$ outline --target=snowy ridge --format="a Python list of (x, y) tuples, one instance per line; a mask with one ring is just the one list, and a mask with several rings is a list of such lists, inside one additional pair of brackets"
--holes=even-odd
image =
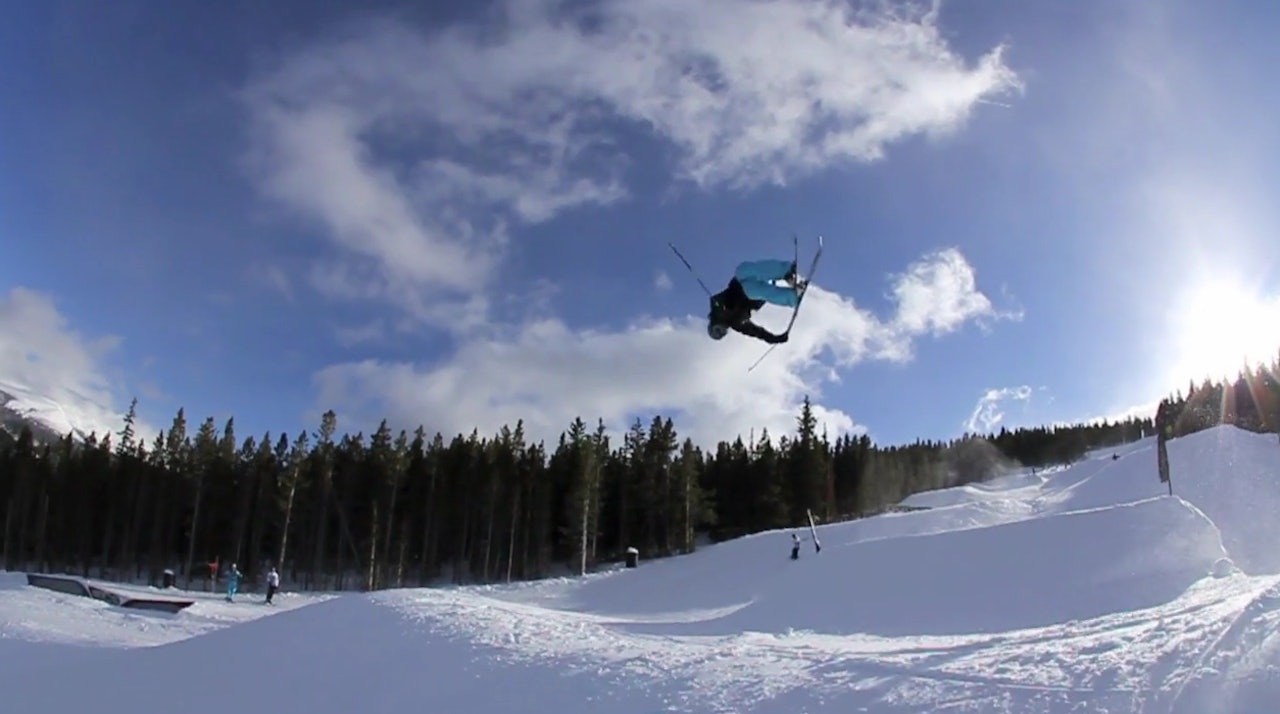
[[(1069, 467), (918, 495), (908, 500), (926, 509), (818, 527), (824, 550), (788, 560), (791, 530), (761, 533), (627, 570), (528, 583), (351, 594), (281, 612), (255, 602), (198, 604), (174, 616), (130, 613), (92, 601), (15, 586), (0, 592), (0, 656), (16, 665), (0, 669), (0, 698), (16, 711), (122, 710), (143, 688), (192, 712), (224, 712), (227, 697), (198, 695), (225, 685), (249, 697), (252, 710), (318, 714), (426, 709), (441, 712), (763, 712), (1110, 712), (1196, 714), (1241, 714), (1274, 710), (1280, 699), (1280, 563), (1272, 553), (1280, 542), (1280, 447), (1274, 437), (1221, 426), (1169, 443), (1175, 495), (1158, 482), (1152, 441), (1099, 452)], [(67, 647), (76, 631), (99, 648)]]
[(0, 379), (0, 421), (13, 436), (17, 435), (23, 421), (38, 430), (43, 429), (45, 433), (36, 435), (43, 440), (59, 439), (70, 433), (83, 442), (92, 433), (96, 432), (99, 439), (122, 430), (124, 417), (97, 403), (91, 398), (68, 391), (57, 399), (38, 394), (18, 383)]

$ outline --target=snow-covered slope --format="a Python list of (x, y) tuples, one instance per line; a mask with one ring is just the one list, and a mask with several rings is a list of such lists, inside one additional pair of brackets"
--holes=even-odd
[[(820, 527), (823, 550), (789, 561), (790, 531), (759, 534), (629, 570), (503, 586), (406, 590), (344, 596), (278, 613), (257, 603), (217, 604), (218, 612), (253, 613), (224, 628), (213, 624), (214, 603), (170, 616), (140, 615), (23, 587), (0, 592), (0, 680), (0, 700), (15, 711), (134, 711), (142, 694), (189, 712), (223, 712), (229, 705), (276, 713), (383, 712), (744, 712), (1150, 712), (1243, 714), (1276, 710), (1280, 697), (1280, 563), (1273, 555), (1280, 533), (1280, 447), (1274, 439), (1223, 426), (1170, 443), (1175, 495), (1157, 480), (1153, 443), (1144, 442), (1049, 473), (1012, 475), (997, 482), (917, 495), (910, 502), (928, 509)], [(71, 647), (59, 633), (79, 629), (88, 610), (95, 637), (126, 649)], [(165, 636), (117, 637), (109, 632), (146, 630), (157, 621)]]
[(174, 642), (281, 611), (309, 605), (333, 596), (282, 594), (271, 607), (257, 605), (258, 595), (245, 595), (236, 603), (227, 603), (220, 592), (210, 592), (166, 590), (144, 586), (90, 581), (118, 593), (145, 597), (195, 600), (194, 604), (179, 616), (144, 610), (127, 610), (110, 606), (98, 600), (27, 586), (25, 574), (0, 572), (0, 643), (18, 641), (115, 649), (156, 646)]
[(19, 383), (10, 380), (0, 379), (0, 429), (16, 437), (24, 424), (31, 427), (38, 441), (47, 442), (61, 438), (69, 433), (82, 441), (95, 431), (100, 439), (109, 434), (118, 433), (124, 426), (123, 415), (117, 414), (88, 397), (68, 391), (56, 398), (40, 394)]

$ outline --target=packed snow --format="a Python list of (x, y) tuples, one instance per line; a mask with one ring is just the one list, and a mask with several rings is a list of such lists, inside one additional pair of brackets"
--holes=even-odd
[[(282, 594), (277, 607), (249, 594), (232, 603), (196, 593), (197, 604), (175, 615), (133, 612), (93, 600), (28, 587), (21, 575), (0, 576), (0, 694), (13, 711), (133, 712), (140, 696), (192, 713), (242, 708), (267, 712), (606, 712), (617, 714), (664, 712), (1014, 712), (1253, 713), (1280, 708), (1280, 447), (1275, 438), (1223, 426), (1169, 442), (1175, 496), (1157, 478), (1154, 439), (1098, 452), (1073, 465), (912, 496), (903, 504), (922, 509), (818, 527), (822, 550), (816, 553), (806, 528), (751, 535), (681, 556), (579, 577), (510, 584), (333, 595)], [(805, 539), (799, 560), (788, 559), (793, 532)]]

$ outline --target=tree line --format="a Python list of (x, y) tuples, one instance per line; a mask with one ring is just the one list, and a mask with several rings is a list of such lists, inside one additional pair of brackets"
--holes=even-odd
[(236, 563), (251, 582), (274, 563), (293, 587), (305, 589), (368, 589), (448, 583), (502, 582), (584, 572), (621, 558), (633, 546), (647, 559), (691, 552), (702, 542), (806, 524), (809, 511), (822, 523), (883, 512), (913, 493), (983, 480), (1012, 467), (1068, 463), (1092, 449), (1133, 441), (1156, 433), (1151, 418), (1015, 430), (882, 447), (866, 436), (821, 434), (806, 397), (792, 433), (725, 440), (707, 452), (678, 435), (670, 417), (638, 418), (619, 436), (575, 418), (554, 444), (529, 441), (520, 422), (489, 435), (393, 431), (385, 420), (373, 433), (339, 433), (337, 415), (329, 410), (315, 430), (239, 437), (232, 417), (220, 426), (210, 417), (191, 430), (181, 408), (168, 428), (146, 444), (134, 433), (136, 399), (118, 433), (41, 441), (27, 428), (0, 447), (0, 503), (3, 507), (2, 552), (5, 569), (76, 573), (94, 577), (157, 583), (167, 568), (187, 582), (207, 576), (210, 562)]
[(1180, 390), (1159, 402), (1156, 419), (1168, 438), (1176, 438), (1222, 424), (1230, 424), (1246, 430), (1262, 433), (1280, 433), (1280, 356), (1269, 365), (1243, 366), (1234, 378), (1217, 381), (1205, 379), (1199, 384), (1190, 382), (1185, 396)]

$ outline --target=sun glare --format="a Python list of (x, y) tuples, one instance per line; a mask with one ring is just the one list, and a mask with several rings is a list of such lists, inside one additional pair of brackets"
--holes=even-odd
[(1271, 364), (1280, 354), (1280, 296), (1262, 297), (1232, 282), (1220, 281), (1206, 284), (1190, 292), (1173, 315), (1174, 342), (1178, 347), (1174, 361), (1175, 379), (1199, 381), (1203, 379), (1235, 378), (1243, 365)]

